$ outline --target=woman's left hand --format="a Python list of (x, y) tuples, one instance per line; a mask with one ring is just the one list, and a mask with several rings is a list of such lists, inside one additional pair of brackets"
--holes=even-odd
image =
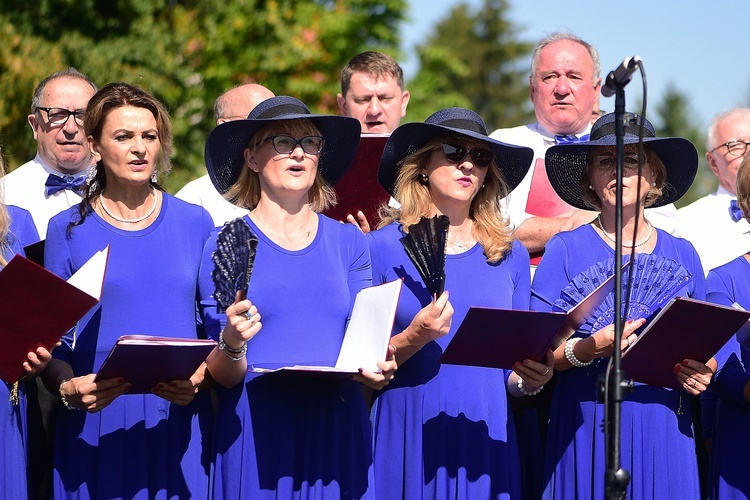
[(378, 390), (382, 389), (389, 384), (395, 373), (398, 367), (395, 358), (395, 347), (389, 344), (386, 360), (383, 362), (378, 362), (378, 366), (381, 370), (380, 374), (372, 372), (360, 367), (359, 373), (352, 376), (353, 379), (373, 389)]
[(198, 392), (200, 387), (203, 382), (205, 375), (206, 364), (204, 362), (188, 380), (177, 380), (166, 383), (159, 383), (151, 390), (154, 394), (170, 402), (178, 405), (185, 406), (191, 403)]
[(552, 350), (547, 351), (545, 363), (541, 363), (533, 360), (527, 359), (522, 362), (516, 362), (513, 367), (513, 371), (522, 379), (525, 390), (532, 392), (546, 384), (551, 380), (554, 372), (554, 365), (555, 359)]
[(683, 388), (691, 395), (697, 395), (705, 391), (710, 383), (714, 372), (709, 366), (700, 362), (690, 359), (686, 359), (680, 364), (676, 364), (673, 370), (677, 379)]

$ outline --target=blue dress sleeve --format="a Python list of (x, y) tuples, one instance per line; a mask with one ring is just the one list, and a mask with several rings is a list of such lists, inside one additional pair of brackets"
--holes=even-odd
[(531, 288), (530, 310), (549, 312), (553, 310), (553, 305), (560, 295), (561, 290), (570, 280), (567, 269), (568, 249), (562, 238), (555, 236), (549, 240), (545, 247), (545, 251), (535, 273)]
[(512, 303), (512, 308), (518, 310), (529, 310), (530, 306), (531, 283), (529, 259), (529, 254), (525, 247), (517, 240), (513, 244), (512, 250), (509, 256), (510, 261), (509, 263), (514, 271), (513, 277), (514, 285)]
[[(44, 251), (44, 260), (45, 268), (61, 278), (66, 280), (71, 277), (74, 272), (72, 260), (67, 240), (66, 232), (68, 219), (65, 215), (67, 212), (59, 214), (51, 219), (48, 226)], [(54, 349), (52, 353), (53, 358), (72, 364), (73, 347), (75, 340), (76, 326), (63, 336), (61, 340), (61, 345)]]

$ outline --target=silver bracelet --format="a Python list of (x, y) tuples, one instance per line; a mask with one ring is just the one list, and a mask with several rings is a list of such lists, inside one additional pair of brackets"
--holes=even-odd
[(535, 390), (530, 392), (526, 391), (523, 387), (523, 380), (520, 376), (517, 381), (517, 386), (519, 391), (525, 396), (534, 396), (540, 393), (541, 391), (544, 387), (544, 385), (543, 385), (539, 387)]
[(246, 356), (247, 349), (247, 342), (243, 343), (243, 345), (239, 348), (232, 348), (225, 343), (223, 337), (223, 330), (221, 330), (219, 338), (218, 349), (222, 351), (227, 357), (233, 361), (239, 361)]
[(70, 380), (71, 379), (64, 379), (61, 383), (59, 387), (59, 393), (61, 400), (63, 404), (67, 410), (78, 410), (80, 409), (76, 407), (69, 403), (66, 398), (62, 391), (62, 388), (64, 384)]
[(594, 359), (584, 362), (577, 358), (574, 352), (574, 348), (575, 344), (581, 340), (581, 338), (573, 338), (567, 340), (565, 345), (564, 352), (566, 358), (571, 365), (575, 367), (585, 367), (591, 365)]

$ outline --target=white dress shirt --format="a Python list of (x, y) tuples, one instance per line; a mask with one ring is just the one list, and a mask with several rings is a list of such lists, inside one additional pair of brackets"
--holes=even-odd
[(199, 205), (209, 212), (216, 226), (222, 226), (227, 222), (243, 216), (250, 212), (246, 209), (242, 208), (235, 205), (226, 200), (216, 189), (207, 174), (188, 183), (176, 193), (176, 197), (193, 204)]
[[(45, 184), (50, 174), (59, 176), (63, 175), (45, 163), (38, 154), (35, 158), (10, 172), (0, 179), (0, 198), (8, 205), (14, 205), (25, 209), (30, 212), (41, 238), (45, 238), (49, 221), (52, 217), (74, 205), (79, 204), (83, 197), (69, 189), (63, 189), (47, 197)], [(76, 177), (87, 175), (87, 170), (77, 173)]]
[(736, 196), (720, 186), (715, 193), (710, 194), (697, 200), (689, 205), (678, 210), (679, 233), (683, 238), (687, 239), (693, 244), (701, 259), (705, 274), (712, 269), (727, 263), (750, 250), (750, 225), (743, 217), (737, 222), (732, 219), (729, 209), (731, 200), (736, 200)]

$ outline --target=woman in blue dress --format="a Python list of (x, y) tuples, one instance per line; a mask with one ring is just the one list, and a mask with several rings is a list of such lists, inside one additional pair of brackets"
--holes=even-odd
[[(40, 348), (36, 351), (29, 353), (24, 365), (25, 373), (21, 380), (13, 383), (0, 382), (0, 400), (4, 406), (3, 416), (0, 420), (0, 441), (3, 445), (0, 460), (2, 464), (2, 478), (0, 478), (0, 495), (4, 498), (26, 498), (28, 489), (27, 467), (26, 410), (25, 384), (21, 382), (31, 379), (45, 368), (51, 356), (45, 348)], [(24, 246), (35, 243), (39, 238), (29, 212), (16, 206), (6, 206), (0, 200), (0, 270), (17, 254), (24, 256)], [(4, 173), (2, 156), (0, 157), (0, 178)]]
[(206, 245), (200, 279), (201, 306), (208, 335), (220, 343), (206, 361), (219, 395), (211, 494), (216, 498), (340, 498), (344, 499), (373, 498), (371, 445), (367, 410), (359, 383), (379, 389), (391, 379), (396, 366), (392, 359), (380, 364), (381, 372), (361, 371), (350, 379), (252, 373), (247, 366), (255, 364), (289, 364), (334, 366), (356, 293), (372, 284), (370, 258), (364, 235), (353, 225), (339, 223), (320, 214), (335, 199), (331, 187), (348, 169), (359, 143), (360, 124), (352, 118), (311, 114), (305, 104), (292, 97), (278, 96), (259, 103), (246, 119), (221, 124), (212, 131), (206, 145), (206, 167), (214, 185), (226, 198), (251, 211), (243, 219), (259, 239), (246, 300), (238, 300), (221, 314), (213, 297), (212, 255), (217, 246), (215, 237)]
[[(514, 370), (440, 364), (439, 359), (471, 306), (528, 309), (530, 280), (528, 251), (513, 237), (509, 223), (500, 214), (500, 200), (520, 182), (530, 165), (533, 154), (529, 148), (511, 146), (489, 138), (482, 120), (474, 111), (453, 107), (434, 113), (423, 123), (407, 123), (394, 131), (387, 142), (378, 173), (381, 185), (399, 201), (400, 208), (385, 209), (379, 229), (368, 234), (373, 264), (373, 279), (376, 284), (403, 277), (404, 281), (391, 340), (400, 368), (391, 385), (377, 394), (372, 413), (376, 493), (382, 499), (403, 498), (520, 498), (522, 493), (519, 451), (507, 394), (517, 397), (538, 393), (553, 374), (551, 352), (546, 364), (530, 360), (519, 360)], [(420, 218), (447, 215), (450, 221), (446, 242), (445, 291), (442, 297), (431, 297), (399, 240)], [(441, 320), (449, 293), (454, 314), (451, 324)]]
[(168, 173), (171, 153), (171, 128), (166, 110), (158, 100), (140, 88), (124, 83), (113, 83), (100, 89), (89, 102), (83, 124), (96, 162), (83, 202), (50, 219), (45, 248), (45, 267), (64, 278), (70, 277), (95, 253), (109, 246), (109, 259), (100, 301), (65, 338), (44, 374), (46, 387), (62, 399), (55, 429), (53, 488), (55, 498), (201, 498), (207, 496), (212, 420), (210, 393), (198, 392), (203, 384), (205, 365), (188, 380), (163, 381), (152, 389), (153, 394), (127, 394), (130, 387), (125, 379), (96, 380), (96, 374), (119, 336), (131, 334), (194, 338), (199, 335), (196, 318), (198, 275), (203, 246), (214, 225), (208, 213), (198, 206), (188, 204), (165, 193), (157, 184), (158, 176)]
[[(716, 356), (718, 366), (711, 389), (718, 397), (713, 420), (709, 467), (709, 496), (713, 499), (746, 499), (750, 497), (750, 454), (746, 452), (750, 447), (750, 343), (747, 338), (742, 338), (742, 345), (737, 338), (732, 338)], [(750, 311), (750, 251), (732, 261), (710, 271), (707, 277), (707, 300), (727, 306), (737, 304)], [(746, 219), (750, 213), (750, 156), (746, 156), (739, 168), (736, 182), (738, 203)]]
[[(624, 349), (636, 339), (636, 330), (674, 295), (705, 299), (705, 284), (699, 258), (689, 242), (654, 228), (644, 217), (645, 206), (657, 207), (678, 200), (692, 183), (697, 167), (697, 151), (689, 141), (679, 138), (656, 138), (650, 122), (629, 114), (625, 128), (625, 151), (623, 161), (623, 253), (638, 263), (622, 338), (614, 339), (612, 293), (572, 338), (555, 350), (555, 367), (558, 379), (551, 406), (545, 462), (545, 498), (603, 498), (605, 490), (605, 443), (601, 424), (605, 407), (596, 398), (597, 377), (605, 372), (613, 347)], [(607, 114), (593, 125), (590, 142), (556, 146), (548, 150), (545, 163), (550, 182), (560, 197), (573, 207), (601, 212), (593, 222), (569, 232), (560, 233), (549, 241), (532, 283), (532, 310), (568, 310), (601, 281), (614, 273), (615, 211), (616, 198), (614, 114)], [(638, 384), (622, 403), (621, 464), (632, 476), (627, 491), (628, 498), (699, 498), (699, 484), (690, 406), (685, 394), (698, 395), (711, 381), (711, 369), (695, 360), (687, 360), (673, 368), (682, 391)], [(638, 137), (641, 120), (644, 126), (644, 154), (639, 172)]]

